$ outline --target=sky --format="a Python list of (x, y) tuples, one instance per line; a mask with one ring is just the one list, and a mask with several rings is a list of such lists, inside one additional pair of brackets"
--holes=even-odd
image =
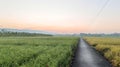
[(79, 33), (83, 32), (88, 33), (107, 33), (120, 32), (120, 0), (109, 0), (109, 1), (101, 12), (99, 16), (96, 16), (99, 12), (107, 0), (0, 0), (0, 28), (7, 28), (24, 29), (41, 30), (54, 32), (61, 33)]

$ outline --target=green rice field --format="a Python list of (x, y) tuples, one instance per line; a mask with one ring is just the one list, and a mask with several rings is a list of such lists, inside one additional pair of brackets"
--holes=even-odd
[(76, 48), (79, 38), (77, 37), (56, 37), (50, 36), (48, 37), (0, 37), (0, 67), (69, 67), (72, 59), (73, 54), (73, 50)]

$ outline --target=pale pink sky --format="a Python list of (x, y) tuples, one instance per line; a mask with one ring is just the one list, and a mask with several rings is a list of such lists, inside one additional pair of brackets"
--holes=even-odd
[(0, 28), (10, 28), (25, 29), (42, 30), (55, 32), (62, 33), (72, 33), (89, 32), (91, 33), (100, 32), (110, 33), (115, 32), (120, 32), (120, 18), (119, 20), (120, 14), (120, 0), (111, 0), (108, 4), (104, 9), (98, 18), (93, 22), (92, 21), (96, 16), (96, 15), (105, 2), (105, 0), (3, 0), (1, 1), (0, 2)]

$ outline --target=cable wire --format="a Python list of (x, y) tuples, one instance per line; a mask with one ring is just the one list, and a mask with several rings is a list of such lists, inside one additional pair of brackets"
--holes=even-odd
[(94, 19), (92, 20), (93, 24), (100, 15), (104, 9), (108, 4), (110, 1), (111, 0), (106, 0), (105, 4), (104, 4), (96, 15)]

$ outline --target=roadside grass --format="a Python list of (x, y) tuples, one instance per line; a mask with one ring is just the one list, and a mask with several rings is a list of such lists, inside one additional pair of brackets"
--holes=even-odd
[(104, 56), (112, 63), (113, 67), (120, 67), (120, 38), (118, 37), (119, 38), (115, 37), (117, 38), (105, 37), (86, 37), (83, 39), (87, 40), (87, 42), (97, 49), (100, 53)]

